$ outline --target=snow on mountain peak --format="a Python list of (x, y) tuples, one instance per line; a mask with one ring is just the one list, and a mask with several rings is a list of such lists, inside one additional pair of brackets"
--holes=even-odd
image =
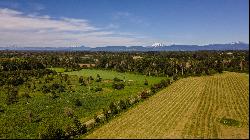
[(155, 43), (150, 46), (152, 47), (159, 47), (166, 46), (162, 43)]
[(244, 43), (240, 41), (235, 41), (237, 42), (232, 42), (229, 44), (244, 44)]

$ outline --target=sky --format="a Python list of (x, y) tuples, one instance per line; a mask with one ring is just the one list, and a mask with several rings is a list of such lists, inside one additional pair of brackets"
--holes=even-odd
[(228, 43), (238, 41), (249, 43), (249, 0), (0, 0), (0, 47), (11, 47), (15, 46), (19, 47), (77, 47), (82, 46), (91, 47), (114, 46), (118, 45), (125, 46), (149, 46), (157, 42), (167, 45), (174, 44), (201, 45), (219, 43)]

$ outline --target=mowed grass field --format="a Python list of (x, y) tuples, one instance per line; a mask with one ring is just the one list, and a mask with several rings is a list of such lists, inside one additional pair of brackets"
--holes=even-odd
[(223, 74), (219, 74), (212, 76), (192, 77), (179, 80), (168, 87), (137, 106), (124, 113), (107, 124), (97, 129), (90, 134), (82, 138), (229, 138), (233, 139), (238, 138), (249, 138), (249, 123), (248, 119), (249, 115), (249, 74), (244, 74), (229, 72), (224, 72)]

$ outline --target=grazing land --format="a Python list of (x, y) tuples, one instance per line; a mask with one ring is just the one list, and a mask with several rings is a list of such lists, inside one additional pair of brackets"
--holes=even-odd
[[(35, 138), (39, 137), (39, 133), (45, 129), (47, 129), (45, 124), (49, 123), (55, 125), (60, 128), (68, 127), (72, 123), (72, 119), (67, 116), (67, 110), (71, 111), (83, 122), (88, 120), (100, 112), (111, 103), (123, 99), (137, 95), (141, 91), (145, 89), (149, 89), (151, 85), (159, 82), (163, 79), (167, 79), (164, 77), (156, 77), (116, 72), (112, 71), (82, 69), (84, 70), (61, 73), (65, 76), (55, 75), (50, 75), (39, 78), (32, 78), (25, 84), (18, 86), (18, 93), (17, 97), (19, 101), (14, 104), (8, 105), (5, 104), (6, 94), (5, 95), (6, 90), (0, 90), (0, 107), (4, 109), (0, 114), (0, 138)], [(117, 90), (112, 87), (113, 81), (115, 77), (124, 81), (125, 89)], [(80, 75), (85, 81), (90, 75), (94, 79), (85, 85), (80, 85), (79, 80)], [(50, 88), (47, 88), (57, 84), (65, 90), (61, 91), (55, 90), (56, 92), (52, 90), (47, 92)], [(97, 83), (96, 79), (98, 73), (102, 80)], [(56, 71), (63, 72), (64, 68), (55, 68)], [(146, 78), (148, 82), (148, 85), (143, 85)], [(67, 80), (64, 79), (66, 74), (68, 76)], [(26, 97), (27, 93), (29, 98)]]
[(157, 94), (116, 118), (107, 124), (97, 129), (90, 134), (82, 138), (228, 138), (235, 139), (240, 138), (249, 139), (249, 123), (248, 119), (249, 115), (249, 75), (231, 72), (225, 72), (222, 74), (217, 74), (213, 76), (191, 77), (179, 80)]

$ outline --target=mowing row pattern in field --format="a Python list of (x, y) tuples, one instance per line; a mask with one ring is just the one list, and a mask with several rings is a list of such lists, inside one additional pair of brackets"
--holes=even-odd
[[(134, 108), (123, 114), (106, 125), (98, 129), (86, 137), (89, 138), (248, 138), (248, 127), (249, 106), (248, 75), (242, 74), (226, 72), (223, 74), (212, 76), (196, 77), (181, 79), (156, 95)], [(219, 122), (223, 118), (228, 118), (236, 120), (240, 122), (240, 126), (227, 126)]]

